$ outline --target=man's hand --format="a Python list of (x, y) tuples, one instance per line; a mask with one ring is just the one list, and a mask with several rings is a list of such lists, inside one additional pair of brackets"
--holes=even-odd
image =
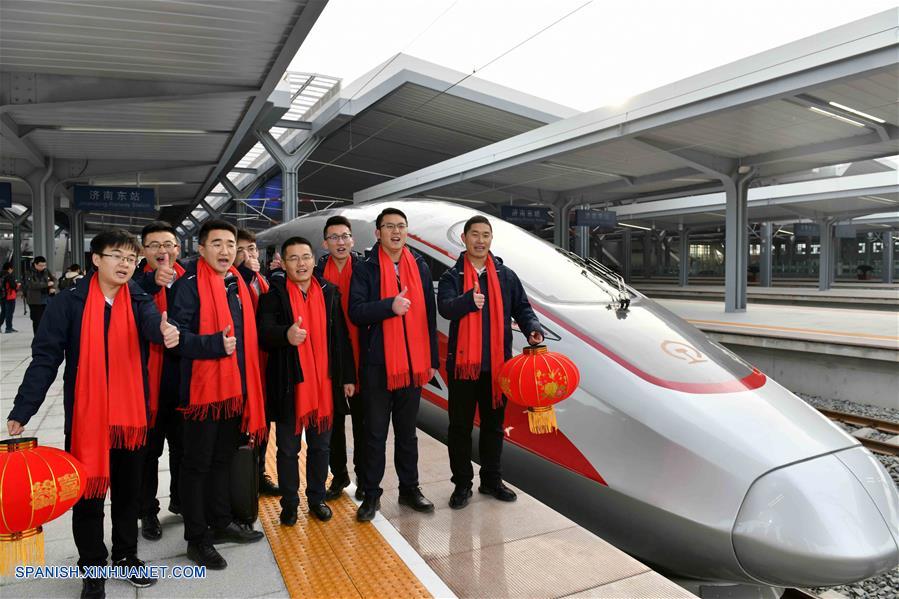
[(475, 305), (478, 310), (482, 309), (485, 303), (485, 295), (481, 293), (479, 282), (476, 281), (474, 289), (473, 298)]
[(162, 287), (166, 287), (174, 281), (175, 275), (175, 271), (173, 267), (168, 264), (168, 254), (164, 254), (157, 259), (157, 268), (154, 275), (154, 281), (157, 286)]
[(279, 269), (283, 269), (280, 253), (275, 252), (272, 260), (270, 265), (270, 269), (273, 270)]
[(55, 284), (53, 280), (52, 279), (48, 279), (48, 284), (47, 282), (48, 287), (53, 287)]
[(355, 385), (353, 384), (345, 384), (343, 385), (344, 389), (344, 393), (346, 397), (352, 397), (355, 393)]
[(436, 368), (430, 368), (429, 371), (429, 376), (428, 380), (430, 381), (431, 380), (435, 377), (437, 370)]
[(167, 312), (163, 312), (161, 317), (160, 330), (162, 334), (164, 342), (164, 346), (167, 348), (172, 348), (178, 345), (180, 337), (180, 332), (178, 328), (167, 321)]
[(237, 341), (235, 336), (229, 336), (231, 329), (231, 325), (227, 325), (225, 329), (222, 332), (224, 347), (226, 354), (229, 355), (233, 354), (236, 349)]
[(541, 331), (532, 331), (528, 337), (528, 343), (531, 345), (538, 345), (544, 343), (544, 337)]
[(287, 337), (288, 341), (291, 345), (298, 346), (306, 340), (308, 333), (306, 329), (302, 328), (302, 317), (298, 317), (296, 322), (287, 330)]
[(409, 310), (411, 305), (411, 301), (405, 297), (409, 289), (405, 286), (402, 291), (396, 296), (394, 298), (392, 305), (392, 311), (399, 316), (405, 315)]
[(7, 424), (8, 428), (8, 435), (13, 436), (21, 435), (24, 431), (24, 426), (20, 422), (13, 420), (8, 420)]
[(244, 261), (244, 265), (252, 271), (258, 273), (260, 270), (260, 264), (258, 258), (248, 256)]

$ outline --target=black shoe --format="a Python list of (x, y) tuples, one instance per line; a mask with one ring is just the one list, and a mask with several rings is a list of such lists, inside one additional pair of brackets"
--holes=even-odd
[(363, 501), (364, 499), (364, 493), (362, 489), (358, 487), (357, 488), (354, 494), (355, 499), (359, 501)]
[(227, 562), (211, 544), (201, 543), (199, 544), (189, 543), (187, 550), (187, 558), (202, 566), (212, 570), (224, 570), (227, 566)]
[(421, 492), (419, 488), (414, 489), (406, 492), (400, 492), (398, 501), (400, 505), (405, 505), (419, 512), (434, 512), (434, 507), (433, 503), (426, 499)]
[(472, 495), (472, 491), (470, 487), (456, 487), (449, 500), (449, 507), (455, 510), (461, 509), (467, 506)]
[(490, 495), (501, 501), (508, 502), (512, 502), (516, 501), (517, 497), (516, 493), (510, 489), (501, 482), (494, 485), (488, 486), (481, 484), (478, 489), (479, 493)]
[(87, 577), (82, 579), (82, 590), (80, 595), (81, 599), (105, 599), (105, 578), (99, 578)]
[(322, 502), (317, 504), (309, 504), (309, 510), (318, 520), (323, 521), (327, 521), (331, 519), (333, 514), (329, 506), (326, 503)]
[(349, 485), (350, 481), (348, 475), (335, 475), (332, 479), (331, 483), (325, 495), (325, 500), (330, 501), (339, 498), (342, 494), (343, 489)]
[(265, 535), (260, 531), (253, 530), (252, 525), (234, 521), (224, 528), (213, 528), (212, 533), (212, 543), (216, 544), (228, 542), (245, 543), (249, 543), (256, 542), (262, 539)]
[(141, 519), (141, 533), (144, 538), (152, 541), (159, 540), (162, 535), (162, 530), (160, 522), (156, 514), (152, 514)]
[[(126, 578), (131, 585), (138, 588), (145, 588), (151, 586), (157, 582), (157, 579), (147, 576), (140, 576), (138, 572)], [(145, 566), (145, 562), (139, 559), (135, 556), (129, 556), (112, 562), (113, 567), (127, 568), (140, 568)]]
[(370, 521), (374, 519), (377, 511), (380, 509), (380, 502), (379, 498), (374, 498), (370, 499), (366, 497), (360, 506), (357, 511), (357, 521), (362, 522)]
[(297, 509), (284, 509), (283, 507), (280, 516), (280, 521), (283, 525), (290, 526), (294, 526), (297, 522)]
[(261, 495), (276, 496), (281, 496), (281, 491), (279, 487), (272, 482), (271, 478), (267, 474), (263, 474), (260, 479), (259, 492)]
[(172, 513), (177, 515), (181, 515), (181, 508), (179, 503), (175, 502), (170, 502), (168, 509), (168, 511)]

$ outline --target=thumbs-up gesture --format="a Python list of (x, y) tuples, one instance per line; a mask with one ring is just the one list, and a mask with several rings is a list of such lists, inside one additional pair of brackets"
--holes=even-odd
[(476, 280), (473, 292), (473, 297), (474, 303), (477, 309), (480, 310), (482, 309), (485, 303), (485, 297), (480, 288), (479, 284)]
[(405, 315), (410, 310), (411, 302), (406, 296), (409, 287), (404, 287), (402, 291), (396, 296), (394, 298), (392, 305), (392, 311), (399, 316)]
[(160, 330), (162, 334), (165, 348), (172, 348), (178, 345), (180, 337), (180, 331), (176, 326), (168, 322), (167, 317), (167, 312), (163, 312), (161, 317)]
[(245, 265), (252, 271), (258, 273), (260, 270), (260, 263), (258, 259), (254, 257), (248, 256), (245, 260)]
[(308, 333), (306, 329), (302, 328), (302, 317), (298, 317), (296, 322), (288, 329), (287, 334), (288, 341), (291, 345), (298, 346), (306, 340)]
[(270, 266), (270, 270), (282, 269), (283, 266), (280, 253), (276, 251), (273, 256)]
[(172, 283), (175, 277), (175, 271), (172, 265), (168, 264), (169, 254), (164, 254), (157, 258), (157, 268), (154, 275), (154, 280), (157, 286), (162, 287), (166, 287)]
[(237, 341), (235, 336), (230, 336), (231, 329), (231, 325), (227, 325), (222, 332), (224, 348), (227, 355), (233, 354), (236, 349)]

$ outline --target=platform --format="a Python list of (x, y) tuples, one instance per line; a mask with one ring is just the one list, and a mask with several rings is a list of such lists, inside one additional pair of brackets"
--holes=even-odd
[[(356, 503), (349, 494), (331, 503), (335, 518), (325, 524), (309, 518), (302, 498), (300, 520), (293, 529), (279, 525), (277, 498), (262, 498), (258, 527), (265, 531), (267, 540), (252, 545), (218, 545), (229, 566), (222, 572), (209, 571), (205, 580), (164, 579), (148, 589), (135, 589), (123, 581), (107, 581), (107, 597), (429, 597), (660, 597), (682, 598), (694, 596), (520, 490), (518, 502), (506, 505), (476, 492), (468, 508), (456, 512), (446, 505), (452, 489), (446, 446), (419, 431), (419, 466), (422, 491), (436, 504), (435, 514), (419, 514), (397, 504), (397, 479), (392, 466), (392, 446), (388, 446), (387, 471), (383, 485), (382, 510), (370, 525), (355, 522)], [(167, 512), (169, 474), (166, 454), (160, 461), (159, 490), (163, 539), (153, 542), (139, 538), (139, 556), (150, 565), (189, 566), (180, 517)], [(17, 314), (18, 334), (0, 335), (0, 408), (7, 412), (30, 359), (31, 323)], [(26, 426), (26, 433), (36, 435), (42, 444), (63, 447), (62, 369), (39, 413)], [(78, 580), (1, 580), (0, 593), (3, 597), (73, 597), (81, 590)], [(70, 565), (77, 560), (69, 513), (44, 526), (47, 565)], [(274, 475), (274, 443), (270, 444), (268, 457), (269, 471)], [(110, 522), (106, 517), (108, 542)]]
[(659, 303), (729, 348), (791, 390), (827, 398), (860, 401), (893, 408), (899, 407), (895, 392), (899, 384), (899, 312), (874, 309), (855, 309), (802, 305), (788, 307), (761, 303), (750, 303), (745, 312), (726, 313), (722, 302), (690, 299), (655, 299)]
[[(882, 285), (861, 287), (847, 284), (823, 292), (809, 286), (785, 286), (763, 287), (750, 285), (747, 290), (747, 302), (853, 308), (862, 307), (872, 309), (899, 310), (899, 289), (894, 285)], [(668, 298), (724, 301), (725, 289), (723, 285), (690, 285), (683, 287), (673, 283), (654, 283), (643, 281), (633, 285), (637, 290), (652, 298)]]

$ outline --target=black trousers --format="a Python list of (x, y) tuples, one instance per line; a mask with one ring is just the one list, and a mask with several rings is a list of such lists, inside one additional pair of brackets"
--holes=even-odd
[(177, 410), (177, 398), (161, 398), (155, 425), (148, 433), (147, 454), (144, 466), (140, 513), (141, 517), (157, 514), (160, 510), (160, 504), (157, 498), (159, 459), (163, 452), (164, 443), (168, 441), (169, 451), (170, 483), (169, 488), (170, 504), (180, 505), (180, 488), (179, 480), (183, 449), (182, 416)]
[[(353, 444), (353, 463), (357, 486), (361, 489), (365, 488), (364, 481), (366, 440), (364, 423), (365, 415), (365, 401), (357, 389), (356, 394), (348, 399), (351, 413), (351, 420)], [(348, 477), (347, 459), (347, 449), (345, 429), (345, 415), (335, 415), (333, 425), (330, 447), (330, 465), (331, 473), (336, 477)]]
[(450, 377), (448, 381), (449, 409), (448, 449), (452, 474), (452, 482), (458, 487), (471, 487), (473, 482), (472, 453), (472, 432), (476, 407), (480, 416), (479, 438), (480, 478), (482, 485), (491, 486), (498, 484), (501, 480), (501, 455), (504, 436), (503, 426), (505, 405), (493, 408), (491, 393), (491, 376), (489, 372), (482, 372), (478, 380), (461, 380)]
[[(142, 465), (145, 455), (145, 447), (135, 451), (123, 449), (110, 449), (110, 490), (112, 533), (112, 549), (111, 556), (113, 561), (137, 554), (138, 515)], [(73, 537), (79, 554), (78, 567), (106, 565), (109, 554), (104, 541), (104, 508), (105, 498), (82, 499), (72, 507), (72, 525)], [(65, 441), (66, 450), (71, 451), (71, 435), (67, 435)]]
[(230, 494), (230, 466), (240, 438), (240, 416), (215, 420), (209, 417), (201, 420), (183, 419), (183, 455), (179, 479), (181, 506), (185, 529), (184, 536), (189, 543), (207, 543), (212, 541), (208, 527), (223, 528), (232, 522)]
[[(268, 438), (257, 446), (258, 454), (259, 458), (258, 463), (258, 473), (260, 485), (265, 472), (265, 465), (268, 443)], [(274, 421), (268, 421), (268, 430), (271, 431), (271, 425)]]
[(386, 459), (386, 442), (391, 420), (394, 428), (394, 464), (398, 476), (400, 493), (418, 488), (418, 450), (416, 425), (421, 393), (421, 387), (408, 387), (391, 391), (387, 391), (386, 374), (383, 366), (367, 366), (364, 373), (365, 387), (365, 408), (366, 444), (364, 490), (367, 498), (378, 498), (384, 492), (380, 485), (384, 475)]
[[(282, 494), (280, 502), (283, 509), (294, 510), (299, 506), (299, 481), (298, 458), (301, 442), (301, 435), (296, 433), (296, 423), (294, 419), (276, 422), (277, 462), (278, 484)], [(317, 504), (324, 501), (328, 465), (329, 447), (331, 436), (331, 429), (319, 431), (313, 423), (305, 427), (305, 437), (307, 445), (306, 468), (306, 496), (309, 504)]]
[(15, 310), (16, 300), (12, 299), (13, 300), (1, 300), (3, 305), (2, 316), (0, 319), (5, 325), (5, 330), (10, 332), (13, 328), (12, 324)]
[(46, 308), (46, 305), (37, 305), (29, 304), (30, 313), (30, 317), (32, 321), (33, 325), (33, 331), (36, 335), (40, 321)]

